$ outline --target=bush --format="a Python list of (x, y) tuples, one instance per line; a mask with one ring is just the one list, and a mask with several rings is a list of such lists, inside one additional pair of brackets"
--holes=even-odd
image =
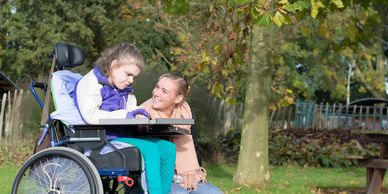
[[(354, 166), (356, 163), (354, 156), (377, 155), (379, 147), (375, 144), (368, 144), (364, 137), (352, 134), (351, 131), (343, 129), (329, 130), (312, 130), (290, 129), (275, 129), (269, 131), (269, 162), (273, 165), (291, 165), (319, 167), (345, 167)], [(221, 158), (225, 161), (230, 162), (236, 162), (238, 158), (240, 135), (239, 131), (229, 132), (226, 136), (218, 137), (218, 142), (209, 143), (200, 145), (202, 152), (207, 154), (202, 154), (205, 159), (214, 161), (218, 158)], [(219, 157), (221, 152), (223, 157)]]
[(22, 164), (32, 155), (35, 144), (35, 140), (33, 140), (30, 138), (26, 138), (22, 140), (24, 141), (20, 141), (16, 144), (12, 144), (4, 141), (0, 144), (0, 165), (5, 164), (3, 163), (8, 163), (19, 166)]
[(306, 130), (286, 129), (284, 130), (278, 129), (270, 131), (269, 147), (270, 163), (276, 165), (296, 164), (300, 166), (305, 166), (344, 167), (354, 166), (356, 161), (352, 158), (353, 156), (376, 155), (378, 152), (378, 147), (374, 144), (368, 145), (363, 137), (352, 134), (350, 130), (341, 129), (333, 130)]

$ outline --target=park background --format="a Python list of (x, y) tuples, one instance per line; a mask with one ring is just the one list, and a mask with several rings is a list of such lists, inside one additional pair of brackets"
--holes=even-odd
[[(0, 70), (14, 86), (2, 96), (0, 132), (0, 162), (1, 186), (7, 194), (19, 166), (30, 156), (39, 131), (41, 110), (27, 89), (31, 81), (47, 81), (51, 61), (48, 56), (56, 42), (74, 43), (84, 50), (86, 58), (85, 65), (74, 70), (83, 74), (89, 70), (102, 50), (117, 43), (131, 42), (138, 46), (146, 59), (147, 69), (135, 80), (134, 89), (139, 103), (148, 99), (159, 75), (169, 71), (179, 72), (185, 75), (192, 85), (189, 101), (195, 116), (199, 150), (211, 182), (218, 186), (226, 193), (305, 193), (354, 192), (361, 191), (365, 185), (365, 169), (355, 167), (353, 156), (373, 154), (377, 152), (377, 146), (368, 144), (359, 136), (351, 133), (352, 128), (307, 126), (295, 124), (295, 117), (286, 117), (286, 121), (274, 125), (273, 114), (295, 110), (305, 102), (339, 107), (361, 98), (386, 98), (388, 41), (387, 24), (388, 3), (383, 0), (364, 1), (356, 0), (320, 0), (270, 1), (226, 0), (212, 1), (158, 0), (142, 1), (138, 0), (112, 1), (67, 1), (55, 0), (51, 2), (37, 1), (0, 1)], [(246, 147), (242, 152), (240, 146)]]

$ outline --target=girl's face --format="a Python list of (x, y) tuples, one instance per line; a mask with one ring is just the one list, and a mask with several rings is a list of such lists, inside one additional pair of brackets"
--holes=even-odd
[(111, 69), (108, 77), (109, 83), (116, 87), (116, 88), (120, 90), (124, 89), (128, 87), (134, 82), (134, 78), (141, 72), (141, 70), (132, 58), (128, 58), (130, 59), (125, 59), (113, 60), (111, 64)]
[(169, 79), (170, 78), (162, 77), (158, 82), (153, 90), (152, 95), (152, 107), (155, 109), (162, 111), (172, 111), (175, 107), (176, 104), (180, 103), (183, 99), (183, 95), (179, 95), (177, 91), (178, 91), (177, 81)]

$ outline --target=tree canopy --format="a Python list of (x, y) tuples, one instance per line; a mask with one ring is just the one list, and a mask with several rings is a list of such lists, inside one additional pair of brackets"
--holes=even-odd
[[(50, 64), (48, 56), (55, 44), (60, 41), (71, 43), (78, 45), (85, 51), (86, 61), (85, 63), (90, 66), (102, 50), (117, 43), (126, 42), (131, 42), (137, 45), (149, 63), (157, 62), (159, 57), (163, 56), (168, 58), (170, 54), (169, 49), (170, 45), (175, 45), (179, 44), (174, 34), (170, 29), (155, 25), (155, 22), (160, 16), (155, 12), (149, 10), (153, 7), (148, 3), (142, 3), (142, 1), (127, 1), (123, 0), (107, 1), (70, 1), (56, 0), (49, 3), (41, 0), (35, 1), (5, 1), (0, 9), (0, 69), (15, 79), (29, 78), (33, 79), (40, 75), (46, 75)], [(167, 65), (162, 62), (161, 65)]]
[(224, 0), (212, 1), (192, 0), (145, 1), (135, 0), (98, 1), (87, 0), (78, 2), (57, 0), (50, 3), (40, 0), (34, 1), (2, 1), (0, 11), (0, 68), (14, 78), (29, 77), (34, 78), (42, 72), (47, 72), (50, 60), (44, 60), (54, 44), (59, 41), (71, 42), (81, 46), (86, 52), (87, 64), (91, 65), (101, 51), (108, 46), (121, 42), (134, 42), (144, 54), (149, 63), (186, 74), (192, 83), (204, 83), (212, 94), (231, 103), (245, 103), (239, 166), (235, 178), (254, 184), (268, 181), (268, 128), (268, 106), (274, 109), (280, 106), (287, 106), (299, 99), (327, 101), (344, 101), (347, 94), (348, 79), (351, 75), (352, 95), (357, 96), (369, 95), (385, 97), (387, 34), (387, 2), (383, 0), (366, 1), (358, 0), (284, 0), (277, 1), (263, 0)]

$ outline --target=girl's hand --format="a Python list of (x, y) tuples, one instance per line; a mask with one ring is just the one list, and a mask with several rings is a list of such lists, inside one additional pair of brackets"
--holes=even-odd
[(137, 116), (137, 115), (141, 115), (147, 118), (149, 118), (149, 113), (144, 109), (136, 109), (132, 111), (127, 113), (126, 119), (127, 118), (131, 119), (136, 118), (140, 118), (138, 117)]

